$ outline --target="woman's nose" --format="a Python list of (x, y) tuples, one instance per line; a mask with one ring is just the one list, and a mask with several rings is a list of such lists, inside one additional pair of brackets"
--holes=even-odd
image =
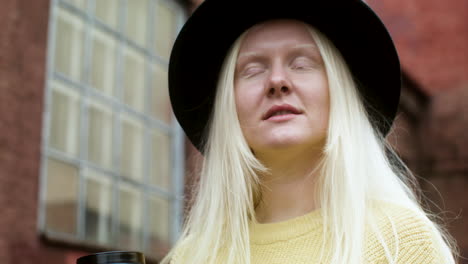
[(270, 74), (267, 86), (267, 94), (270, 96), (278, 95), (282, 94), (283, 95), (287, 94), (291, 92), (292, 84), (291, 80), (290, 79), (287, 70), (282, 67), (278, 66), (277, 66), (273, 68), (272, 69), (271, 74)]

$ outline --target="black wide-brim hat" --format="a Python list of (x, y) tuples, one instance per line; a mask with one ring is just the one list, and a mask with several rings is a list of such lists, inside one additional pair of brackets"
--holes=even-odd
[(329, 38), (341, 53), (350, 69), (356, 82), (368, 113), (374, 125), (383, 135), (387, 134), (395, 117), (399, 101), (401, 85), (401, 74), (398, 56), (390, 35), (378, 16), (364, 3), (359, 0), (238, 0), (231, 1), (219, 0), (205, 0), (188, 19), (177, 37), (170, 57), (169, 70), (169, 94), (175, 116), (190, 140), (199, 150), (203, 150), (204, 137), (209, 125), (209, 121), (213, 108), (217, 83), (221, 67), (229, 49), (237, 38), (245, 31), (254, 25), (267, 20), (276, 19), (295, 19), (309, 24)]

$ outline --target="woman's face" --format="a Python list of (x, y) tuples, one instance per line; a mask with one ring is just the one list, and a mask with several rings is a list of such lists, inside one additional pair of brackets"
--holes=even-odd
[(306, 25), (302, 22), (291, 20), (274, 20), (257, 25), (251, 28), (246, 35), (241, 45), (236, 65), (235, 78), (235, 97), (238, 116), (244, 136), (252, 150), (256, 153), (266, 152), (270, 150), (293, 148), (314, 148), (321, 150), (324, 145), (328, 125), (329, 109), (329, 96), (327, 78), (322, 59), (318, 49)]

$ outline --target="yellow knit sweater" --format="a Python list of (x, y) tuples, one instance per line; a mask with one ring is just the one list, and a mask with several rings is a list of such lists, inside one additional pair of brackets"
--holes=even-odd
[[(323, 235), (323, 229), (321, 211), (317, 210), (305, 215), (282, 222), (265, 224), (250, 224), (251, 254), (251, 264), (275, 264), (330, 263), (331, 255), (331, 245), (326, 242), (323, 250), (324, 258), (319, 262), (322, 247)], [(399, 247), (397, 264), (445, 264), (436, 248), (433, 234), (427, 222), (411, 210), (392, 205), (384, 204), (380, 209), (380, 213), (376, 213), (378, 226), (382, 230), (383, 238), (388, 244), (390, 252), (395, 253), (395, 240), (393, 234), (392, 223), (388, 220), (391, 218), (398, 236)], [(388, 264), (383, 247), (378, 241), (376, 236), (367, 230), (365, 240), (364, 259), (365, 263), (380, 264)], [(175, 264), (190, 263), (190, 258), (186, 256), (182, 258), (179, 253), (171, 261)], [(220, 252), (218, 263), (223, 263), (222, 259), (225, 252)]]

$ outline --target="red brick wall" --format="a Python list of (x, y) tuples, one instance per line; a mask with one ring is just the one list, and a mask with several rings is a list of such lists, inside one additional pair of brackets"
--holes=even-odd
[[(424, 186), (429, 197), (437, 203), (441, 208), (447, 212), (445, 215), (448, 220), (448, 226), (450, 231), (454, 236), (457, 241), (463, 255), (468, 257), (468, 240), (466, 236), (468, 229), (468, 197), (467, 193), (468, 189), (468, 135), (466, 132), (468, 128), (468, 84), (464, 87), (460, 88), (453, 88), (442, 91), (433, 96), (430, 109), (427, 115), (424, 126), (425, 130), (419, 136), (424, 140), (423, 149), (427, 156), (426, 168), (427, 174), (427, 181)], [(464, 260), (459, 263), (468, 263), (468, 260)]]
[[(369, 0), (367, 1), (384, 21), (395, 41), (401, 59), (403, 70), (417, 82), (419, 88), (429, 96), (428, 109), (418, 116), (419, 130), (409, 130), (405, 138), (411, 138), (399, 146), (403, 153), (414, 147), (410, 142), (419, 142), (420, 164), (419, 172), (422, 177), (421, 184), (428, 198), (432, 199), (442, 210), (447, 221), (448, 228), (457, 240), (463, 256), (468, 256), (468, 240), (466, 236), (468, 229), (467, 211), (468, 207), (468, 197), (466, 193), (468, 189), (468, 137), (467, 132), (468, 126), (468, 1), (462, 0), (441, 1), (437, 0)], [(468, 260), (460, 260), (460, 263), (468, 263)]]
[(468, 85), (468, 57), (467, 53), (468, 41), (468, 0), (452, 0), (448, 1), (432, 0), (367, 0), (369, 4), (381, 17), (387, 26), (395, 41), (405, 71), (410, 73), (411, 77), (420, 84), (422, 89), (430, 94), (436, 93), (440, 91)]
[(48, 246), (40, 240), (37, 230), (37, 214), (40, 162), (40, 152), (46, 56), (47, 38), (47, 30), (49, 15), (49, 0), (4, 0), (0, 9), (0, 23), (2, 27), (0, 37), (0, 206), (1, 210), (0, 223), (0, 263), (28, 264), (33, 263), (37, 264), (66, 263), (65, 250)]

